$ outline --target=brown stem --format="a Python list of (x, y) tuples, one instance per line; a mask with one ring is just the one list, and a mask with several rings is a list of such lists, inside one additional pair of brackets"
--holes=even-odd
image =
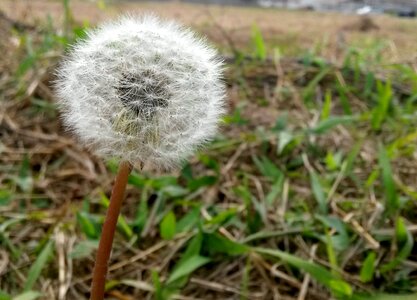
[(132, 168), (131, 164), (127, 162), (121, 162), (119, 168), (112, 192), (110, 202), (104, 224), (103, 225), (102, 232), (96, 258), (93, 274), (90, 300), (104, 300), (105, 283), (110, 255), (114, 236), (122, 202), (123, 200), (128, 178)]

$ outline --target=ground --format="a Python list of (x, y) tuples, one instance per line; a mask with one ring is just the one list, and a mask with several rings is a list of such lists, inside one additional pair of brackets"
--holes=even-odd
[[(87, 299), (95, 251), (117, 163), (100, 160), (79, 144), (74, 136), (61, 126), (53, 89), (54, 71), (69, 43), (83, 34), (82, 25), (92, 25), (124, 12), (134, 13), (148, 11), (179, 20), (203, 34), (220, 49), (227, 66), (225, 74), (229, 110), (218, 138), (181, 169), (166, 175), (148, 168), (144, 172), (134, 171), (130, 179), (110, 265), (107, 297), (117, 299), (166, 299), (169, 295), (181, 299), (415, 299), (417, 267), (413, 243), (417, 230), (415, 220), (417, 213), (416, 96), (417, 92), (415, 20), (404, 20), (388, 16), (363, 17), (302, 11), (296, 12), (250, 8), (212, 7), (174, 3), (163, 4), (135, 3), (101, 5), (89, 2), (70, 1), (67, 10), (61, 1), (16, 1), (2, 0), (0, 8), (4, 13), (0, 18), (0, 216), (0, 299), (19, 299), (18, 295), (34, 299)], [(172, 279), (179, 269), (184, 274), (177, 280)], [(204, 261), (197, 269), (196, 260)]]
[[(409, 19), (401, 19), (390, 16), (372, 16), (372, 24), (367, 24), (362, 17), (353, 15), (342, 15), (335, 13), (325, 13), (306, 11), (288, 11), (272, 9), (227, 7), (184, 4), (175, 1), (170, 3), (128, 2), (121, 4), (110, 4), (102, 8), (93, 2), (81, 1), (70, 1), (70, 5), (74, 18), (80, 22), (87, 22), (93, 24), (124, 13), (133, 14), (138, 14), (150, 12), (169, 18), (174, 18), (201, 31), (213, 41), (226, 47), (231, 46), (225, 35), (230, 36), (237, 47), (248, 46), (252, 26), (256, 24), (261, 30), (266, 40), (274, 43), (286, 54), (292, 54), (303, 49), (321, 46), (329, 57), (337, 56), (337, 49), (346, 45), (372, 43), (379, 39), (391, 41), (391, 45), (387, 50), (393, 59), (410, 59), (415, 57), (417, 37), (414, 33), (417, 25), (417, 20)], [(48, 15), (59, 21), (63, 20), (64, 15), (63, 6), (60, 1), (35, 0), (31, 1), (19, 0), (15, 1), (3, 0), (0, 6), (10, 17), (29, 22), (39, 21), (44, 22)]]

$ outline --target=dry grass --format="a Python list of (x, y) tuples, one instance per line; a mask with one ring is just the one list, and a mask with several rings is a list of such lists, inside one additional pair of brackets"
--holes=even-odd
[[(110, 267), (108, 297), (114, 299), (158, 299), (158, 287), (151, 272), (156, 271), (162, 283), (166, 282), (190, 241), (197, 237), (197, 223), (203, 228), (204, 240), (200, 254), (210, 258), (212, 262), (191, 273), (187, 284), (175, 291), (174, 299), (336, 299), (337, 292), (318, 282), (317, 275), (306, 273), (285, 260), (275, 260), (254, 250), (240, 255), (229, 254), (237, 241), (254, 249), (258, 246), (280, 250), (329, 269), (336, 280), (344, 280), (354, 291), (402, 293), (416, 292), (416, 249), (412, 249), (391, 271), (383, 272), (383, 267), (398, 256), (407, 241), (398, 231), (400, 219), (404, 221), (406, 234), (411, 239), (416, 236), (417, 195), (415, 142), (416, 138), (415, 103), (410, 100), (416, 92), (416, 82), (400, 76), (406, 71), (390, 67), (390, 60), (412, 59), (408, 55), (415, 51), (417, 36), (410, 34), (417, 22), (383, 16), (372, 19), (379, 29), (361, 32), (357, 17), (303, 12), (269, 11), (257, 9), (207, 7), (181, 4), (126, 4), (101, 11), (92, 4), (72, 1), (72, 13), (77, 21), (88, 20), (92, 23), (106, 19), (122, 11), (153, 10), (160, 14), (179, 19), (208, 35), (212, 41), (230, 50), (231, 43), (242, 52), (252, 48), (250, 33), (253, 22), (258, 24), (270, 49), (281, 47), (284, 53), (299, 54), (315, 45), (325, 36), (329, 40), (319, 53), (334, 63), (321, 65), (317, 54), (311, 63), (296, 57), (262, 61), (253, 58), (239, 63), (230, 57), (227, 77), (230, 111), (221, 136), (203, 153), (195, 157), (183, 171), (163, 177), (147, 172), (143, 175), (134, 172), (122, 213), (128, 227), (121, 226), (115, 243)], [(13, 295), (21, 293), (34, 273), (31, 267), (51, 244), (51, 259), (45, 262), (29, 289), (43, 292), (41, 299), (87, 299), (93, 263), (93, 241), (97, 238), (112, 180), (115, 162), (106, 164), (83, 149), (61, 126), (51, 87), (54, 67), (63, 50), (55, 44), (38, 54), (32, 66), (18, 75), (28, 56), (28, 39), (32, 39), (34, 47), (40, 47), (46, 35), (45, 16), (51, 13), (55, 24), (61, 24), (62, 4), (55, 1), (6, 1), (0, 5), (10, 19), (35, 26), (13, 33), (11, 22), (0, 17), (0, 51), (5, 54), (0, 63), (0, 290)], [(364, 39), (376, 40), (384, 38), (391, 41), (384, 53), (386, 68), (365, 55), (358, 60), (361, 68), (343, 64), (347, 49), (352, 44), (365, 45)], [(367, 95), (365, 80), (368, 72), (393, 91), (392, 103), (379, 129), (370, 125), (382, 93), (374, 84)], [(167, 212), (174, 211), (178, 224), (196, 208), (198, 218), (188, 230), (180, 231), (170, 240), (160, 238), (160, 224)], [(326, 92), (331, 98), (329, 114), (333, 118), (349, 116), (341, 99), (347, 98), (351, 115), (360, 116), (353, 122), (341, 122), (314, 133), (324, 122)], [(361, 279), (361, 268), (369, 253), (376, 253), (374, 272), (370, 281)], [(396, 196), (401, 197), (401, 206), (391, 211), (387, 186), (394, 183)], [(392, 173), (381, 167), (380, 144), (386, 147), (392, 165)], [(230, 243), (224, 250), (213, 242), (214, 232)], [(85, 254), (74, 258), (74, 251), (80, 244), (87, 248)], [(276, 153), (285, 134), (292, 141)], [(318, 189), (324, 194), (327, 213), (322, 210)], [(415, 72), (416, 61), (399, 65)], [(179, 196), (168, 193), (168, 188), (186, 191)], [(140, 203), (147, 203), (148, 212), (143, 211)], [(310, 85), (328, 69), (315, 86)], [(145, 217), (140, 226), (137, 217)], [(314, 175), (320, 179), (312, 185)]]
[[(166, 3), (129, 3), (110, 5), (103, 9), (90, 2), (73, 0), (70, 4), (75, 19), (80, 22), (87, 20), (91, 23), (99, 22), (122, 13), (138, 13), (151, 12), (170, 18), (174, 18), (201, 31), (217, 44), (229, 46), (228, 42), (220, 30), (219, 26), (231, 36), (237, 47), (245, 47), (249, 45), (250, 38), (248, 34), (254, 24), (258, 25), (267, 40), (272, 42), (290, 55), (297, 51), (314, 47), (318, 44), (323, 44), (327, 52), (322, 54), (332, 59), (337, 54), (337, 50), (347, 45), (355, 44), (364, 45), (373, 41), (381, 39), (392, 42), (389, 57), (394, 60), (415, 58), (417, 47), (417, 37), (414, 33), (417, 25), (417, 20), (409, 19), (401, 19), (389, 16), (372, 16), (373, 26), (360, 26), (363, 22), (362, 18), (354, 15), (342, 15), (334, 13), (305, 12), (301, 11), (294, 12), (282, 10), (194, 5), (176, 2)], [(4, 10), (11, 18), (29, 22), (44, 21), (49, 14), (57, 23), (62, 22), (64, 15), (63, 7), (60, 1), (48, 0), (4, 0), (0, 5), (0, 9)]]

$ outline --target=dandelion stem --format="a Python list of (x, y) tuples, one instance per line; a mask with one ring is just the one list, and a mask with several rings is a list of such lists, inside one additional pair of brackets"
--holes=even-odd
[(119, 168), (112, 192), (109, 206), (103, 227), (98, 250), (97, 252), (93, 275), (91, 290), (91, 300), (104, 300), (105, 283), (108, 267), (108, 262), (110, 257), (112, 246), (114, 236), (122, 202), (123, 200), (128, 178), (132, 168), (131, 164), (127, 162), (121, 162)]

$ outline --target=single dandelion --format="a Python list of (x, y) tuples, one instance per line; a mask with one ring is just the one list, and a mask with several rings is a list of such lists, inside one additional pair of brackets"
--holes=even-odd
[(112, 192), (110, 204), (104, 224), (94, 269), (91, 296), (92, 300), (103, 299), (106, 274), (113, 238), (128, 177), (133, 166), (149, 165), (155, 168), (167, 170), (177, 167), (201, 146), (212, 138), (216, 132), (219, 120), (224, 111), (225, 86), (221, 79), (223, 66), (215, 50), (191, 31), (173, 22), (163, 21), (154, 16), (133, 17), (129, 16), (101, 26), (88, 32), (86, 39), (77, 43), (57, 71), (56, 92), (65, 125), (78, 136), (80, 142), (88, 147), (97, 155), (104, 158), (118, 158), (121, 162)]

